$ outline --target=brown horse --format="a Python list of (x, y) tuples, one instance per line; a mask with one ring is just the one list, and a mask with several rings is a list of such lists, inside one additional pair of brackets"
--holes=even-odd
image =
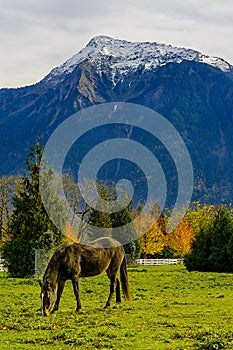
[(120, 276), (124, 297), (130, 300), (130, 294), (126, 264), (126, 258), (124, 249), (120, 243), (112, 238), (104, 237), (96, 240), (87, 245), (83, 245), (78, 243), (67, 243), (63, 244), (57, 249), (49, 262), (43, 278), (43, 283), (40, 282), (41, 289), (42, 309), (42, 314), (45, 316), (49, 315), (53, 306), (52, 313), (58, 310), (60, 300), (66, 280), (70, 279), (72, 282), (73, 288), (77, 303), (76, 311), (79, 313), (81, 309), (81, 305), (79, 291), (79, 277), (85, 277), (94, 276), (106, 271), (107, 275), (110, 280), (110, 293), (104, 309), (109, 307), (114, 293), (116, 290), (116, 307), (121, 302), (120, 289), (120, 285), (117, 274), (120, 269)]

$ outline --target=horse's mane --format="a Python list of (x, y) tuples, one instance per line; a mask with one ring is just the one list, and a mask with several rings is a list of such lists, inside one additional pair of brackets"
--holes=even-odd
[(51, 258), (48, 264), (44, 274), (43, 281), (45, 283), (49, 281), (52, 285), (55, 288), (58, 276), (59, 268), (59, 266), (62, 260), (62, 257), (67, 247), (73, 244), (74, 243), (65, 243), (60, 246), (57, 249)]

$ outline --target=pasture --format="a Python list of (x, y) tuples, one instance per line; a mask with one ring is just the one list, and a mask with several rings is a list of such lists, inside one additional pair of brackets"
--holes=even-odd
[(61, 299), (60, 308), (56, 314), (45, 317), (41, 315), (41, 302), (39, 296), (40, 290), (37, 279), (14, 279), (9, 277), (4, 273), (0, 273), (1, 312), (0, 327), (0, 349), (53, 349), (105, 349), (126, 350), (130, 349), (141, 350), (210, 349), (233, 349), (233, 274), (187, 272), (183, 265), (170, 266), (136, 266), (128, 269), (129, 279), (133, 302), (123, 301), (121, 307), (116, 309), (103, 310), (109, 291), (109, 280), (105, 274), (90, 278), (83, 278), (80, 282), (80, 288), (83, 314), (78, 315), (74, 312), (76, 304), (71, 283), (68, 281)]

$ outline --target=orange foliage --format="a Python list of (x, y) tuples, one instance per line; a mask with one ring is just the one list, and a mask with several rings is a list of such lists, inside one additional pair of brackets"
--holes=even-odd
[(79, 243), (79, 239), (78, 239), (74, 230), (70, 224), (66, 224), (65, 239), (66, 242), (72, 242)]
[(186, 220), (183, 219), (179, 224), (175, 230), (167, 234), (167, 244), (165, 244), (174, 250), (174, 251), (178, 253), (182, 256), (190, 251), (190, 247), (193, 236), (193, 229)]
[(168, 233), (165, 232), (166, 228), (167, 218), (163, 213), (158, 220), (154, 222), (151, 216), (144, 215), (138, 222), (137, 228), (137, 232), (143, 232), (142, 229), (145, 233), (147, 227), (150, 227), (148, 231), (141, 236), (138, 240), (140, 245), (142, 254), (146, 255), (149, 254), (153, 255), (161, 253), (164, 249), (170, 248), (178, 255), (182, 256), (190, 251), (191, 242), (194, 234), (192, 226), (185, 219), (181, 220), (179, 224), (172, 232)]

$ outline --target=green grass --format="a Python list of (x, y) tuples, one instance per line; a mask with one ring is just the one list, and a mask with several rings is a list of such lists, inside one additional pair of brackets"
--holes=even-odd
[(137, 267), (128, 269), (133, 300), (131, 303), (124, 301), (119, 309), (102, 310), (108, 296), (109, 286), (107, 277), (103, 274), (93, 278), (82, 279), (80, 284), (83, 314), (79, 315), (75, 314), (75, 300), (70, 282), (67, 282), (61, 301), (60, 310), (54, 315), (43, 317), (40, 310), (41, 305), (39, 295), (40, 289), (36, 280), (30, 279), (14, 279), (0, 273), (1, 309), (0, 334), (0, 349), (51, 349), (115, 349), (124, 350), (133, 349), (137, 350), (210, 349), (233, 349), (233, 276), (228, 274), (188, 272), (181, 264), (177, 266)]

